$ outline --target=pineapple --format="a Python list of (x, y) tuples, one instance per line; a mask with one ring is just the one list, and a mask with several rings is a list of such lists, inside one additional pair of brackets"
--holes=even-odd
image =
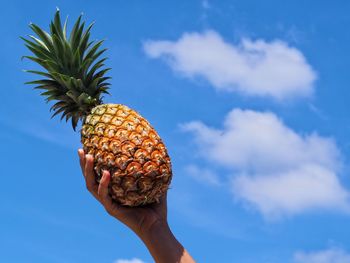
[(109, 194), (115, 202), (128, 206), (138, 206), (158, 202), (160, 197), (167, 191), (172, 177), (171, 163), (166, 147), (153, 127), (140, 114), (124, 105), (120, 104), (103, 104), (101, 95), (108, 94), (109, 85), (108, 79), (105, 75), (111, 68), (104, 68), (105, 58), (100, 57), (107, 49), (101, 49), (102, 41), (90, 41), (90, 33), (93, 23), (86, 28), (81, 15), (75, 23), (68, 38), (67, 33), (67, 21), (62, 25), (58, 9), (50, 26), (50, 33), (46, 32), (36, 25), (31, 23), (30, 27), (37, 36), (30, 35), (23, 39), (27, 48), (32, 52), (34, 56), (23, 56), (37, 63), (44, 68), (44, 71), (30, 70), (26, 71), (42, 76), (40, 80), (31, 81), (26, 83), (36, 85), (35, 89), (43, 90), (41, 95), (45, 96), (47, 102), (55, 101), (51, 108), (54, 116), (61, 114), (61, 119), (70, 120), (75, 131), (79, 122), (82, 122), (81, 139), (85, 153), (91, 154), (94, 158), (94, 167), (96, 182), (100, 181), (103, 170), (108, 170), (112, 176), (109, 186)]

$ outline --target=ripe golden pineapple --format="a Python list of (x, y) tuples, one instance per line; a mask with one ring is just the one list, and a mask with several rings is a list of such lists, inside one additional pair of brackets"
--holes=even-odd
[(99, 49), (104, 41), (89, 41), (92, 24), (84, 30), (85, 25), (80, 16), (73, 27), (69, 37), (67, 37), (67, 19), (62, 27), (58, 9), (50, 26), (50, 34), (34, 24), (30, 24), (30, 28), (36, 33), (37, 37), (29, 35), (29, 39), (21, 38), (26, 42), (26, 46), (32, 51), (33, 56), (23, 56), (43, 66), (45, 72), (33, 70), (26, 71), (45, 77), (42, 79), (29, 82), (27, 84), (36, 84), (35, 88), (45, 90), (40, 94), (47, 97), (46, 102), (53, 100), (57, 102), (51, 107), (54, 116), (61, 114), (61, 119), (71, 120), (73, 128), (75, 131), (79, 121), (82, 121), (81, 140), (85, 152), (94, 156), (96, 181), (100, 180), (103, 170), (109, 170), (111, 175), (109, 190), (112, 199), (123, 205), (136, 206), (157, 202), (162, 195), (167, 191), (172, 177), (171, 163), (165, 146), (156, 131), (140, 114), (124, 105), (118, 104), (102, 104), (102, 95), (109, 89), (110, 83), (106, 82), (110, 77), (104, 77), (109, 68), (102, 69), (106, 58), (99, 58), (107, 49)]

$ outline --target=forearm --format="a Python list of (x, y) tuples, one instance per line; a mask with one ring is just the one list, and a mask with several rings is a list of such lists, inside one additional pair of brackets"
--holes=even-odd
[(157, 223), (146, 233), (139, 235), (140, 237), (147, 247), (156, 263), (191, 263), (195, 262), (186, 250), (177, 240), (171, 231), (168, 225), (164, 223)]

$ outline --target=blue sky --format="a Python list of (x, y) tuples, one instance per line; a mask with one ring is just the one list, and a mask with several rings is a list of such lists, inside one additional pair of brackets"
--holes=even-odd
[(49, 108), (35, 91), (22, 83), (33, 78), (21, 70), (34, 67), (27, 61), (21, 61), (20, 56), (28, 53), (19, 37), (30, 33), (28, 25), (31, 21), (46, 28), (58, 5), (63, 16), (69, 15), (71, 23), (83, 11), (88, 22), (97, 21), (92, 33), (96, 39), (106, 39), (112, 79), (111, 96), (105, 98), (105, 102), (125, 104), (137, 110), (153, 124), (166, 143), (173, 162), (174, 176), (169, 196), (169, 220), (174, 233), (198, 262), (283, 263), (350, 263), (350, 153), (349, 132), (350, 63), (349, 48), (350, 3), (346, 1), (307, 1), (99, 1), (14, 1), (3, 2), (0, 12), (1, 56), (0, 73), (2, 77), (0, 126), (2, 177), (0, 221), (0, 262), (87, 262), (134, 263), (153, 262), (147, 250), (131, 231), (110, 217), (86, 191), (79, 168), (76, 150), (80, 146), (78, 133), (74, 133), (69, 125), (50, 118)]

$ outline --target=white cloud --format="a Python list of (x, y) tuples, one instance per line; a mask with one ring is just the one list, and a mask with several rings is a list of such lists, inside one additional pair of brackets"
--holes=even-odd
[(280, 100), (291, 97), (300, 97), (310, 96), (313, 91), (313, 84), (317, 77), (315, 72), (306, 60), (302, 52), (295, 48), (290, 46), (285, 42), (278, 40), (270, 42), (260, 39), (256, 40), (242, 39), (240, 43), (236, 45), (225, 42), (221, 36), (214, 31), (207, 31), (203, 33), (185, 33), (181, 38), (176, 41), (148, 41), (144, 43), (144, 49), (147, 55), (152, 58), (162, 58), (176, 71), (188, 77), (202, 77), (209, 81), (216, 89), (231, 92), (239, 92), (246, 95), (255, 96), (269, 96)]
[(202, 123), (194, 121), (186, 124), (182, 126), (184, 130), (194, 133), (196, 142), (198, 143), (204, 156), (225, 166), (242, 170), (256, 172), (266, 171), (271, 172), (285, 169), (298, 167), (301, 163), (312, 163), (321, 165), (333, 170), (339, 169), (339, 152), (333, 139), (321, 137), (315, 133), (302, 136), (297, 133), (285, 125), (274, 113), (268, 112), (260, 112), (249, 110), (234, 109), (227, 115), (222, 130), (209, 127)]
[(332, 248), (327, 250), (326, 250), (307, 253), (303, 252), (298, 252), (294, 255), (294, 259), (296, 263), (350, 263), (350, 254), (345, 251), (341, 249), (336, 248)]
[(337, 176), (342, 167), (342, 160), (341, 155), (333, 139), (320, 136), (316, 133), (306, 134), (299, 134), (288, 127), (274, 114), (270, 112), (259, 112), (248, 110), (234, 109), (227, 115), (222, 129), (216, 129), (199, 122), (192, 122), (182, 125), (183, 130), (190, 132), (194, 135), (195, 141), (202, 156), (208, 160), (231, 170), (235, 175), (232, 179), (232, 191), (235, 197), (246, 201), (257, 209), (268, 218), (296, 214), (310, 209), (319, 208), (345, 210), (349, 209), (349, 192), (343, 188)]
[(193, 165), (189, 165), (185, 167), (185, 172), (193, 178), (198, 181), (202, 183), (211, 185), (215, 186), (219, 186), (220, 184), (220, 178), (212, 171), (208, 169), (197, 167), (199, 166)]
[(337, 176), (331, 171), (316, 165), (307, 166), (277, 174), (250, 176), (240, 176), (234, 179), (232, 191), (239, 196), (253, 204), (265, 215), (271, 218), (282, 215), (280, 213), (296, 214), (308, 209), (322, 208), (346, 210), (348, 207), (347, 199), (349, 194), (343, 188), (339, 182)]
[(140, 259), (136, 258), (132, 258), (134, 259), (119, 259), (113, 262), (116, 263), (146, 263)]

